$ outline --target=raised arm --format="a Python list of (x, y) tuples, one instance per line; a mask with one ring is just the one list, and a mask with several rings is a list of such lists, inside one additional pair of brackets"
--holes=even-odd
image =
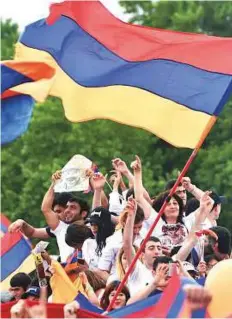
[(133, 240), (133, 230), (137, 206), (136, 200), (131, 197), (128, 200), (125, 210), (127, 210), (128, 213), (125, 226), (124, 228), (123, 237), (123, 246), (124, 252), (127, 262), (128, 265), (130, 265), (134, 257)]
[(45, 228), (34, 228), (34, 227), (23, 220), (22, 219), (18, 219), (9, 226), (8, 231), (11, 233), (17, 232), (21, 231), (26, 237), (30, 238), (47, 239), (50, 237), (47, 232)]
[(149, 219), (149, 216), (150, 218), (152, 208), (149, 202), (144, 196), (144, 189), (142, 181), (142, 166), (140, 158), (136, 155), (136, 160), (130, 164), (134, 172), (134, 184), (135, 198), (144, 211), (145, 219)]
[(91, 181), (91, 185), (94, 191), (94, 193), (92, 205), (92, 209), (94, 209), (97, 207), (102, 206), (101, 198), (101, 194), (103, 190), (106, 180), (104, 176), (100, 173), (95, 173), (91, 178), (90, 183)]
[(53, 230), (55, 230), (57, 227), (59, 223), (59, 219), (57, 214), (52, 210), (52, 207), (54, 199), (54, 188), (56, 183), (61, 177), (61, 171), (58, 171), (52, 175), (52, 182), (50, 186), (43, 199), (42, 206), (41, 204), (41, 209), (43, 213), (47, 223), (51, 228)]
[(201, 230), (201, 225), (204, 221), (207, 215), (211, 210), (213, 206), (214, 201), (212, 199), (209, 195), (211, 193), (208, 191), (206, 192), (205, 192), (201, 198), (200, 202), (200, 206), (195, 213), (196, 215), (195, 221), (192, 227), (188, 236), (184, 242), (182, 246), (176, 255), (175, 258), (182, 261), (185, 261), (187, 257), (196, 244), (198, 239), (197, 235), (196, 237), (196, 232), (200, 230)]
[(184, 188), (193, 195), (196, 199), (200, 200), (204, 194), (204, 191), (201, 190), (191, 183), (191, 179), (188, 177), (183, 177), (181, 182)]
[(134, 184), (134, 177), (133, 175), (128, 168), (125, 162), (120, 159), (121, 158), (117, 158), (112, 160), (112, 166), (124, 176), (128, 179), (129, 183), (129, 187), (132, 188)]

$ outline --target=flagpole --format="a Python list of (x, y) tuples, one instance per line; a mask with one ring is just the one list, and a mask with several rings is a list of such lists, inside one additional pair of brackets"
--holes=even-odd
[(153, 224), (147, 234), (141, 245), (134, 258), (118, 288), (106, 311), (109, 312), (114, 304), (118, 295), (121, 291), (125, 284), (141, 253), (143, 251), (148, 240), (151, 236), (153, 231), (162, 215), (163, 214), (166, 207), (170, 198), (175, 192), (182, 179), (186, 174), (191, 164), (195, 158), (198, 152), (205, 140), (216, 121), (218, 117), (212, 116), (211, 116), (195, 148), (194, 149), (185, 165), (177, 179), (172, 189), (170, 190), (169, 195), (164, 202)]

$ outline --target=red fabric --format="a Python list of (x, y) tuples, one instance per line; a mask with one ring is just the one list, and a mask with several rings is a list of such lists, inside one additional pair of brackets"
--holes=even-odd
[(122, 58), (129, 61), (145, 61), (153, 59), (166, 59), (178, 62), (189, 64), (202, 69), (214, 72), (219, 72), (227, 74), (232, 74), (231, 52), (232, 52), (232, 39), (209, 36), (201, 34), (186, 33), (140, 26), (122, 22), (111, 14), (99, 1), (63, 1), (65, 2), (52, 4), (50, 8), (50, 14), (47, 20), (47, 24), (53, 24), (61, 15), (66, 16), (77, 22), (79, 26), (107, 48)]
[[(47, 306), (47, 317), (50, 318), (64, 318), (63, 307), (65, 306), (62, 304), (58, 304), (48, 303)], [(78, 309), (77, 317), (82, 318), (106, 318), (108, 317), (99, 314), (80, 309), (79, 311)], [(1, 304), (1, 318), (10, 318), (10, 311), (11, 307), (16, 303), (14, 302), (8, 302), (10, 303)], [(38, 302), (27, 301), (28, 307), (38, 304)]]

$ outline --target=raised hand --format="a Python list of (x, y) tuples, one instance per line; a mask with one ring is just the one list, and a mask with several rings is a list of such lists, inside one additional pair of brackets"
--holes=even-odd
[(135, 158), (137, 159), (131, 163), (131, 168), (132, 168), (134, 172), (140, 172), (142, 167), (140, 158), (136, 155)]
[(161, 264), (157, 267), (154, 279), (154, 283), (156, 287), (161, 286), (166, 282), (168, 278), (169, 268), (169, 264)]
[(52, 178), (51, 178), (54, 185), (61, 179), (62, 172), (59, 170), (57, 170), (52, 176)]
[(94, 190), (101, 190), (103, 189), (106, 182), (106, 178), (100, 173), (95, 173), (91, 178), (91, 185)]
[(136, 213), (137, 209), (137, 203), (135, 199), (134, 199), (131, 195), (128, 199), (126, 206), (126, 210), (127, 210), (129, 215), (132, 215)]
[(25, 301), (23, 300), (19, 300), (16, 304), (12, 306), (10, 310), (11, 318), (26, 318), (26, 316)]
[(120, 159), (121, 158), (117, 158), (112, 160), (112, 165), (114, 169), (118, 171), (122, 174), (124, 175), (128, 173), (128, 168), (125, 162)]
[(80, 308), (80, 304), (76, 301), (72, 301), (71, 303), (65, 305), (64, 308), (64, 318), (77, 318), (77, 312)]
[(203, 308), (205, 308), (208, 306), (212, 299), (212, 296), (210, 292), (204, 287), (196, 285), (186, 285), (182, 288), (185, 292), (188, 303), (191, 310), (192, 311)]
[(200, 210), (203, 212), (209, 212), (211, 211), (214, 204), (214, 203), (213, 199), (209, 196), (211, 193), (211, 191), (206, 191), (203, 195), (200, 200)]
[(13, 233), (22, 231), (24, 223), (24, 220), (20, 219), (18, 219), (9, 226), (8, 231), (9, 233)]

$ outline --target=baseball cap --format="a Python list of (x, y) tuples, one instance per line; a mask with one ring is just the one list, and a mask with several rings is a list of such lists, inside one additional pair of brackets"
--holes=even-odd
[(23, 296), (23, 299), (25, 299), (30, 296), (38, 297), (39, 299), (40, 295), (40, 288), (36, 286), (31, 286), (25, 293)]

